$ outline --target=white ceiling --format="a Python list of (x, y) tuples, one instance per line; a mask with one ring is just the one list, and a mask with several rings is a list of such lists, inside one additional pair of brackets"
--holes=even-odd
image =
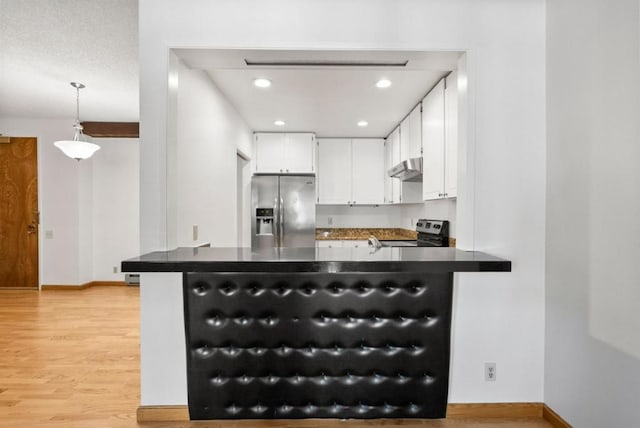
[[(455, 68), (458, 54), (454, 52), (340, 51), (299, 51), (182, 49), (177, 54), (191, 67), (206, 70), (254, 131), (314, 131), (320, 136), (385, 137), (443, 74)], [(0, 117), (71, 118), (75, 116), (75, 91), (68, 82), (77, 81), (86, 84), (80, 95), (81, 121), (139, 121), (138, 20), (138, 0), (0, 0)], [(244, 59), (254, 60), (369, 61), (408, 61), (407, 67), (247, 67)], [(251, 82), (257, 77), (268, 77), (274, 84), (264, 91), (254, 87)], [(373, 85), (382, 76), (394, 81), (390, 88), (381, 91)], [(356, 126), (358, 120), (368, 120), (369, 126), (363, 129)], [(285, 127), (277, 127), (273, 123), (277, 118), (288, 122)]]
[(88, 86), (80, 93), (80, 110), (81, 120), (98, 121), (135, 121), (139, 120), (138, 83), (138, 0), (101, 0), (97, 1), (75, 0), (0, 0), (0, 117), (66, 118), (75, 116), (75, 90), (68, 83), (75, 80)]
[[(377, 51), (288, 51), (266, 50), (218, 50), (187, 49), (176, 51), (186, 64), (193, 68), (207, 70), (210, 77), (231, 102), (254, 131), (313, 131), (320, 137), (386, 137), (400, 121), (448, 71), (455, 69), (459, 54), (455, 52)], [(259, 61), (355, 62), (384, 63), (407, 62), (406, 66), (286, 66), (247, 66), (244, 60)], [(258, 76), (272, 81), (271, 87), (264, 89), (255, 87), (252, 83)], [(378, 89), (374, 84), (383, 77), (392, 81), (391, 88)], [(363, 128), (356, 125), (359, 120), (365, 120), (370, 124)], [(287, 122), (284, 127), (274, 125), (275, 119)]]

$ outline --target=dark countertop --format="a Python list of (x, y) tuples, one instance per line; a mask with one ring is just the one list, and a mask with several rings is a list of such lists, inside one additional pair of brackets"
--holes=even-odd
[(336, 272), (511, 272), (511, 262), (482, 252), (469, 252), (451, 248), (432, 248), (420, 247), (382, 248), (374, 252), (368, 248), (289, 248), (253, 250), (249, 248), (194, 248), (188, 247), (165, 251), (153, 252), (122, 262), (122, 272), (326, 272), (332, 273)]

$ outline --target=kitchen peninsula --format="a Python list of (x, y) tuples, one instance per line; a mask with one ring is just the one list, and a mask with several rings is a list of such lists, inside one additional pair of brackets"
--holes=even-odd
[(122, 272), (182, 272), (187, 365), (188, 404), (191, 419), (400, 418), (445, 418), (448, 392), (453, 272), (510, 272), (512, 262), (480, 252), (466, 252), (451, 248), (277, 248), (254, 250), (247, 248), (179, 248), (175, 250), (151, 253), (122, 262)]

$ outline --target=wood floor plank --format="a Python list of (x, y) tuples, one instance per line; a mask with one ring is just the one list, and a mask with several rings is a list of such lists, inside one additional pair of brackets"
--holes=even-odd
[(292, 428), (368, 428), (379, 426), (386, 428), (450, 428), (547, 428), (552, 426), (540, 418), (490, 419), (453, 419), (426, 421), (338, 421), (314, 420), (294, 421), (167, 422), (138, 424), (135, 419), (139, 401), (139, 289), (135, 287), (96, 286), (74, 291), (0, 291), (0, 405), (0, 428), (88, 428), (154, 427), (159, 428), (246, 428), (251, 427)]

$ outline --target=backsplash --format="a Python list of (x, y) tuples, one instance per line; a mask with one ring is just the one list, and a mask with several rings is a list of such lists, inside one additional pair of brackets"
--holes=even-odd
[(334, 205), (316, 205), (316, 227), (321, 228), (404, 228), (409, 226), (403, 223), (401, 210), (399, 206), (384, 205), (376, 206), (356, 206)]
[(448, 220), (450, 224), (450, 236), (455, 237), (456, 229), (456, 199), (443, 199), (416, 204), (396, 205), (362, 206), (328, 205), (316, 205), (316, 228), (400, 228), (414, 230), (416, 221), (420, 218)]

